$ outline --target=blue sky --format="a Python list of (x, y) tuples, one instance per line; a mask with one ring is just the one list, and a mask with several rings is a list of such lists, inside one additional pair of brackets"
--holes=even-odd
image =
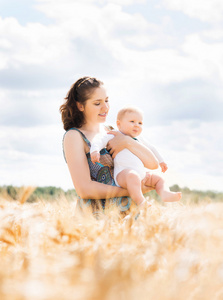
[(194, 189), (223, 191), (223, 144), (222, 140), (223, 130), (223, 2), (219, 0), (188, 1), (172, 0), (51, 0), (21, 1), (0, 1), (0, 167), (0, 184), (58, 186), (67, 189), (73, 187), (68, 170), (62, 155), (62, 137), (64, 132), (58, 110), (71, 84), (81, 76), (94, 76), (103, 80), (108, 91), (111, 108), (107, 122), (113, 124), (119, 107), (128, 104), (138, 105), (144, 112), (144, 136), (155, 145), (167, 162), (169, 169), (164, 176), (169, 185), (176, 184)]

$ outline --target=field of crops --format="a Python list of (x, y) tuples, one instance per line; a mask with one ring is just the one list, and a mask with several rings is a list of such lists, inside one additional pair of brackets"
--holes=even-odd
[(25, 203), (30, 192), (27, 188), (17, 202), (8, 198), (0, 197), (0, 300), (7, 300), (71, 300), (75, 299), (120, 300), (128, 299), (153, 300), (218, 300), (223, 299), (223, 202), (201, 201), (195, 204), (189, 202), (182, 204), (177, 203), (164, 205), (156, 201), (137, 218), (121, 219), (115, 210), (109, 210), (97, 221), (90, 213), (82, 217), (75, 213), (75, 201), (68, 201), (64, 198), (47, 201), (43, 199), (33, 203)]

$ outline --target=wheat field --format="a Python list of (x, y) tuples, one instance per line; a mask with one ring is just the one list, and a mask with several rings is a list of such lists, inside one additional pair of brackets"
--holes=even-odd
[(107, 209), (104, 215), (98, 220), (88, 213), (83, 216), (75, 214), (75, 201), (69, 201), (63, 197), (52, 202), (41, 199), (34, 203), (26, 203), (27, 196), (33, 191), (29, 188), (25, 188), (18, 202), (2, 196), (0, 202), (0, 300), (62, 300), (81, 299), (113, 300), (134, 299), (190, 300), (223, 299), (223, 203), (219, 202), (205, 201), (195, 205), (191, 203), (183, 204), (178, 203), (165, 205), (155, 202), (136, 219), (132, 217), (126, 219), (120, 218), (115, 209)]

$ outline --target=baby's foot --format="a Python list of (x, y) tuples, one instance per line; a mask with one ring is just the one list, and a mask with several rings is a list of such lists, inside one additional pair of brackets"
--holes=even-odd
[(166, 191), (164, 192), (163, 192), (161, 197), (162, 201), (167, 202), (174, 202), (179, 201), (182, 197), (182, 193), (180, 192), (176, 192)]
[(146, 210), (144, 209), (147, 209), (152, 206), (152, 204), (145, 200), (143, 202), (138, 205), (139, 212), (142, 212)]

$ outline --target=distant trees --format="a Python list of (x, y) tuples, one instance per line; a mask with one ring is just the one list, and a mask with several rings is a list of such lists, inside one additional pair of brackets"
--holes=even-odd
[(9, 187), (8, 185), (6, 189), (8, 194), (12, 199), (16, 200), (17, 195), (18, 191), (18, 188), (15, 187), (11, 185)]
[(15, 187), (11, 185), (7, 186), (4, 186), (0, 187), (0, 195), (4, 196), (8, 196), (12, 199), (16, 200), (17, 199), (18, 191), (19, 188)]
[[(177, 192), (182, 192), (182, 198), (181, 202), (184, 203), (191, 203), (195, 204), (200, 202), (201, 201), (210, 202), (212, 201), (219, 202), (223, 201), (223, 193), (211, 191), (207, 191), (191, 190), (187, 187), (181, 188), (176, 184), (170, 187), (171, 192), (172, 191)], [(155, 191), (156, 190), (153, 190), (146, 195), (149, 196), (150, 199), (154, 199), (160, 202), (161, 203), (160, 197), (159, 197)]]
[[(51, 201), (56, 200), (62, 197), (64, 197), (70, 200), (74, 199), (77, 195), (75, 190), (74, 189), (66, 191), (65, 191), (61, 188), (50, 186), (46, 186), (48, 187), (37, 187), (28, 199), (27, 202), (34, 202), (38, 199), (48, 200)], [(20, 196), (20, 194), (22, 187), (17, 187), (10, 185), (8, 186), (4, 186), (0, 187), (0, 194), (3, 197), (9, 198), (14, 200), (18, 200)]]
[[(37, 187), (27, 200), (27, 202), (34, 202), (40, 199), (48, 201), (54, 201), (59, 199), (63, 197), (70, 201), (74, 200), (77, 196), (75, 189), (72, 189), (65, 191), (61, 188), (56, 187), (52, 186), (48, 186), (46, 187)], [(223, 201), (223, 193), (216, 192), (212, 191), (205, 191), (191, 190), (187, 187), (181, 188), (176, 184), (169, 188), (170, 190), (175, 192), (180, 191), (182, 192), (182, 198), (181, 203), (193, 203), (195, 204), (201, 201), (211, 202), (212, 201)], [(21, 196), (22, 187), (18, 187), (10, 185), (6, 186), (0, 186), (0, 196), (6, 199), (19, 200)], [(146, 194), (150, 199), (154, 199), (161, 203), (160, 197), (159, 197), (154, 189), (150, 192)]]

